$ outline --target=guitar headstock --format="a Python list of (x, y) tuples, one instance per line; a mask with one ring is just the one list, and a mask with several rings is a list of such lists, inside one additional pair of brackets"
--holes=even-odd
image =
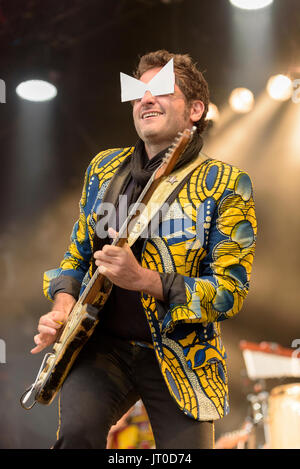
[(195, 125), (192, 129), (185, 129), (183, 132), (179, 132), (177, 136), (171, 146), (168, 150), (163, 159), (160, 167), (156, 170), (155, 175), (155, 180), (163, 176), (168, 176), (172, 171), (175, 165), (182, 154), (192, 139), (196, 129)]

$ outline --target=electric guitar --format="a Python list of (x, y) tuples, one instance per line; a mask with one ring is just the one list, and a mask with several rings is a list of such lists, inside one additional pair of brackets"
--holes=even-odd
[[(20, 399), (21, 406), (27, 410), (31, 409), (36, 402), (47, 405), (51, 404), (60, 389), (80, 351), (92, 334), (99, 321), (99, 313), (103, 307), (112, 289), (112, 284), (97, 268), (85, 289), (74, 306), (50, 353), (46, 353), (34, 382), (22, 395)], [(140, 204), (146, 205), (158, 186), (172, 171), (176, 163), (190, 142), (195, 131), (195, 126), (191, 130), (187, 129), (179, 134), (163, 159), (161, 164), (153, 173), (137, 201), (132, 208), (120, 229), (117, 237), (113, 240), (112, 245), (123, 247), (130, 235), (129, 228), (134, 226), (140, 215), (139, 210)]]

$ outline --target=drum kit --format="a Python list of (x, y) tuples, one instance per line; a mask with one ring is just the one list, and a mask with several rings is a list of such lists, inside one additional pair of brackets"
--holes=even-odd
[(240, 346), (246, 367), (247, 376), (253, 385), (253, 392), (247, 395), (249, 406), (249, 414), (240, 429), (223, 435), (216, 441), (215, 449), (300, 449), (300, 382), (277, 385), (267, 391), (266, 381), (276, 380), (300, 378), (300, 367), (299, 350), (285, 348), (277, 344), (268, 342), (257, 343), (241, 341)]

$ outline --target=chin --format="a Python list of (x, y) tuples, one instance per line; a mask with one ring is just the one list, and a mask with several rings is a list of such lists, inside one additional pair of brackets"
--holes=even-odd
[(159, 130), (155, 129), (148, 129), (141, 132), (139, 134), (140, 138), (145, 141), (146, 140), (151, 139), (155, 140), (155, 141), (160, 139), (161, 137), (161, 133)]

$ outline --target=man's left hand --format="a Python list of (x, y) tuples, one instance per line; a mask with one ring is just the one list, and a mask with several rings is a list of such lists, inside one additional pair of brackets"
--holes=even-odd
[[(99, 269), (99, 272), (106, 276), (111, 282), (120, 287), (125, 289), (141, 291), (143, 280), (143, 272), (144, 270), (135, 257), (127, 242), (123, 247), (109, 245), (105, 245), (101, 251), (94, 252), (95, 262)], [(111, 228), (109, 228), (109, 235), (114, 238), (118, 234)]]
[[(103, 249), (94, 253), (95, 263), (99, 267), (99, 272), (106, 276), (112, 283), (124, 289), (138, 291), (142, 291), (160, 300), (163, 300), (163, 289), (159, 273), (142, 267), (137, 260), (127, 242), (123, 247), (109, 245), (105, 245)], [(116, 237), (118, 233), (110, 227), (108, 231), (112, 238)]]

